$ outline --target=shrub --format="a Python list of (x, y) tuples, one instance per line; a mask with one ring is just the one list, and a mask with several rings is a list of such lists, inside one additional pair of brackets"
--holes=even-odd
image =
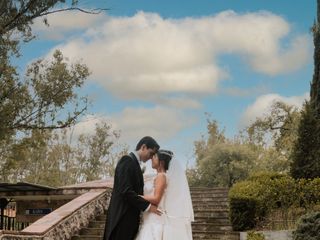
[(299, 220), (298, 225), (296, 231), (294, 231), (293, 235), (293, 239), (296, 240), (315, 240), (320, 239), (320, 212), (316, 212), (314, 213), (309, 214), (302, 216)]
[(230, 218), (233, 228), (233, 230), (238, 231), (242, 231), (251, 229), (255, 227), (256, 223), (256, 207), (257, 203), (254, 199), (250, 199), (246, 198), (245, 199), (237, 198), (232, 198), (230, 201)]
[(262, 233), (258, 233), (253, 231), (249, 231), (247, 236), (247, 240), (265, 240), (265, 238), (263, 234)]
[(283, 214), (283, 216), (287, 216), (290, 208), (303, 206), (306, 207), (318, 203), (320, 199), (320, 179), (306, 180), (304, 179), (296, 180), (287, 175), (267, 172), (268, 173), (257, 173), (251, 176), (245, 181), (239, 182), (233, 185), (229, 192), (230, 210), (230, 216), (233, 228), (239, 230), (246, 230), (254, 228), (257, 222), (263, 220), (267, 214), (276, 209), (280, 210)]
[(320, 178), (315, 178), (313, 179), (299, 179), (297, 182), (297, 186), (299, 194), (300, 206), (303, 207), (307, 208), (311, 205), (314, 205), (319, 203), (320, 199)]

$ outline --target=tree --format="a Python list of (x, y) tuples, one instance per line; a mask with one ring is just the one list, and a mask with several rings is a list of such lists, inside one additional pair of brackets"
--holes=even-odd
[(226, 143), (222, 144), (216, 144), (211, 147), (204, 158), (199, 161), (198, 169), (201, 174), (201, 184), (207, 186), (217, 186), (230, 187), (237, 181), (246, 179), (251, 171), (254, 162), (256, 157), (257, 157), (250, 147), (244, 145), (232, 143)]
[(113, 176), (116, 162), (127, 149), (116, 143), (120, 136), (118, 132), (112, 130), (110, 125), (105, 122), (96, 124), (94, 133), (90, 134), (82, 134), (75, 139), (70, 135), (70, 131), (66, 129), (58, 130), (44, 129), (46, 130), (33, 129), (31, 135), (22, 139), (16, 141), (12, 146), (13, 149), (7, 157), (6, 164), (0, 168), (3, 173), (1, 181), (8, 181), (13, 182), (22, 181), (53, 186), (58, 186), (67, 185), (94, 180), (97, 180), (107, 176)]
[(289, 171), (291, 161), (291, 157), (298, 135), (298, 130), (301, 114), (297, 107), (285, 103), (280, 101), (275, 101), (270, 108), (270, 113), (266, 114), (262, 117), (257, 118), (246, 130), (248, 138), (248, 143), (249, 143), (256, 148), (261, 148), (260, 150), (256, 149), (261, 153), (259, 158), (260, 162), (261, 170), (265, 170), (285, 172)]
[[(63, 8), (53, 8), (64, 2), (65, 4), (66, 0), (9, 0), (0, 2), (0, 117), (0, 141), (9, 136), (13, 135), (18, 131), (49, 128), (61, 128), (69, 126), (86, 110), (86, 98), (77, 98), (75, 93), (77, 88), (81, 87), (84, 80), (89, 76), (89, 70), (85, 65), (78, 63), (71, 65), (64, 59), (62, 53), (58, 51), (54, 54), (52, 64), (41, 59), (30, 66), (24, 79), (20, 77), (15, 66), (11, 62), (14, 58), (19, 57), (19, 47), (21, 42), (28, 42), (33, 39), (32, 28), (32, 24), (35, 19), (39, 17), (43, 17), (44, 24), (49, 24), (45, 16), (61, 11), (77, 10), (95, 14), (99, 13), (102, 9), (88, 11), (77, 7), (78, 0), (72, 0), (69, 7)], [(73, 103), (73, 109), (69, 106), (70, 111), (62, 114), (60, 119), (57, 119), (57, 113), (65, 109), (67, 105)]]
[[(76, 178), (77, 180), (82, 182), (94, 180), (106, 175), (113, 176), (115, 167), (115, 154), (118, 158), (118, 153), (113, 152), (114, 141), (121, 137), (117, 131), (111, 131), (111, 126), (104, 122), (99, 124), (96, 124), (95, 133), (94, 135), (88, 135), (82, 134), (79, 136), (74, 158), (77, 162), (78, 170)], [(119, 152), (123, 153), (123, 149)]]
[(227, 138), (219, 128), (217, 121), (208, 119), (207, 131), (208, 135), (203, 137), (194, 143), (195, 147), (196, 167), (187, 169), (187, 174), (190, 185), (197, 186), (230, 186), (237, 181), (246, 179), (249, 174), (262, 171), (281, 172), (289, 172), (290, 162), (290, 158), (295, 140), (298, 134), (298, 124), (301, 117), (300, 113), (297, 108), (286, 104), (282, 102), (275, 102), (271, 107), (271, 111), (263, 117), (259, 118), (237, 136), (232, 139)]
[(314, 72), (310, 90), (310, 102), (306, 102), (302, 113), (302, 117), (299, 128), (299, 135), (292, 155), (293, 161), (291, 167), (291, 173), (294, 178), (314, 178), (320, 176), (319, 152), (320, 146), (320, 139), (319, 135), (320, 123), (320, 72), (319, 74), (320, 66), (320, 31), (319, 27), (320, 19), (320, 0), (317, 0), (317, 19), (312, 29), (314, 41)]
[(317, 18), (312, 28), (314, 44), (314, 71), (310, 92), (310, 102), (312, 107), (315, 111), (315, 113), (318, 119), (320, 116), (320, 31), (319, 27), (320, 19), (320, 0), (317, 0)]
[[(19, 48), (22, 42), (28, 42), (33, 39), (32, 26), (34, 20), (39, 17), (43, 18), (44, 24), (48, 25), (47, 15), (60, 11), (78, 10), (89, 13), (99, 13), (102, 9), (87, 11), (77, 7), (77, 1), (53, 0), (9, 0), (0, 2), (0, 165), (3, 181), (14, 179), (23, 178), (20, 172), (14, 170), (23, 169), (25, 155), (18, 148), (37, 142), (38, 150), (34, 152), (34, 158), (42, 158), (41, 151), (46, 152), (46, 146), (41, 143), (48, 140), (44, 130), (56, 129), (68, 127), (75, 123), (79, 116), (86, 111), (88, 102), (86, 96), (80, 96), (76, 94), (90, 73), (86, 65), (80, 62), (70, 63), (58, 49), (49, 60), (40, 59), (28, 66), (25, 76), (19, 75), (17, 68), (14, 64), (14, 60), (20, 57)], [(65, 4), (65, 8), (59, 8), (59, 4)], [(43, 140), (35, 140), (43, 136)]]
[(292, 156), (291, 173), (292, 177), (297, 178), (311, 178), (320, 177), (320, 164), (319, 160), (320, 152), (320, 148), (315, 147), (320, 141), (320, 128), (318, 122), (319, 121), (316, 117), (315, 109), (313, 107), (310, 102), (306, 102), (303, 109), (301, 121), (299, 126), (298, 139), (295, 146)]
[(223, 130), (219, 130), (219, 127), (217, 121), (208, 119), (207, 122), (208, 137), (203, 136), (201, 140), (195, 142), (196, 167), (193, 169), (187, 169), (187, 174), (190, 185), (197, 186), (230, 186), (236, 181), (245, 179), (250, 172), (255, 158), (257, 157), (254, 151), (247, 145), (226, 138)]

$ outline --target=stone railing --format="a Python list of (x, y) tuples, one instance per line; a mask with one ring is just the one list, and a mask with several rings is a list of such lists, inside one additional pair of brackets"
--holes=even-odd
[(98, 215), (104, 212), (109, 203), (111, 193), (111, 189), (100, 189), (85, 193), (57, 209), (51, 213), (43, 217), (26, 228), (19, 232), (7, 231), (0, 231), (0, 240), (24, 240), (39, 239), (44, 240), (69, 239), (80, 231), (80, 229), (88, 225), (89, 221)]

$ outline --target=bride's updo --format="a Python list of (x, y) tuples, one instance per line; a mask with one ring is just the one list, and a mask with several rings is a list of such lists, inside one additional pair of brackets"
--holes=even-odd
[(160, 161), (164, 162), (164, 169), (167, 170), (169, 169), (169, 165), (171, 160), (173, 156), (173, 152), (168, 150), (160, 149), (157, 153), (159, 160)]

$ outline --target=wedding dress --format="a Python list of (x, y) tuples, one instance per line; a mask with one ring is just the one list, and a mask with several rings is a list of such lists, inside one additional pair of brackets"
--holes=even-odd
[[(180, 173), (178, 174), (174, 163), (171, 170), (166, 175), (166, 182), (167, 186), (162, 197), (158, 207), (164, 213), (160, 216), (149, 212), (144, 212), (141, 225), (136, 240), (192, 240), (192, 234), (191, 223), (194, 219), (190, 194), (185, 175)], [(145, 182), (144, 191), (144, 195), (149, 195), (154, 194), (154, 178), (153, 180)]]

